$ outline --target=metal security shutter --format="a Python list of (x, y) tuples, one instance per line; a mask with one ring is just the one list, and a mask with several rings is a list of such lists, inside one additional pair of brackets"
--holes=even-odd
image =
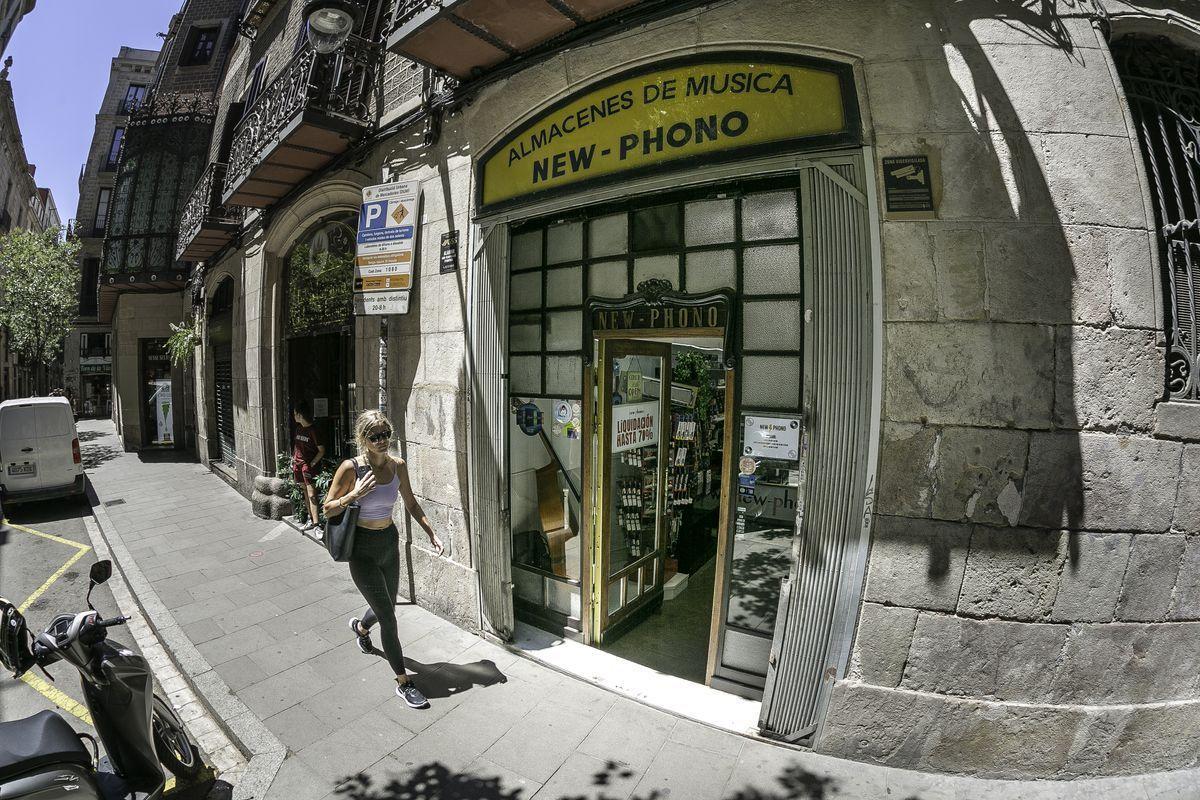
[(848, 641), (857, 611), (869, 518), (868, 495), (871, 443), (876, 427), (872, 418), (877, 388), (872, 386), (875, 293), (868, 217), (861, 162), (814, 163), (802, 173), (806, 309), (812, 314), (804, 326), (804, 408), (810, 439), (807, 466), (807, 485), (801, 510), (798, 555), (782, 593), (759, 721), (765, 733), (794, 740), (810, 736), (818, 726), (832, 681), (844, 673)]
[(231, 468), (235, 468), (235, 452), (233, 398), (233, 367), (231, 346), (226, 345), (214, 348), (214, 392), (218, 454), (219, 460)]
[(505, 258), (508, 248), (507, 226), (498, 225), (481, 232), (480, 246), (473, 259), (469, 285), (468, 354), (469, 394), (468, 469), (471, 497), (471, 520), (475, 549), (473, 559), (479, 578), (482, 629), (502, 639), (511, 639), (514, 631), (511, 566), (511, 543), (507, 523), (508, 509), (505, 464), (507, 421), (505, 405), (508, 390), (504, 356), (507, 351), (507, 296), (508, 278)]

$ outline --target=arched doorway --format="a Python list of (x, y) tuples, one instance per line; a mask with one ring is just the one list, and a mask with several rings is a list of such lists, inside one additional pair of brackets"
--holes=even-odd
[(354, 384), (353, 267), (355, 240), (355, 214), (342, 212), (328, 217), (311, 226), (293, 245), (286, 256), (284, 277), (285, 309), (284, 332), (287, 369), (287, 391), (286, 404), (290, 426), (292, 412), (297, 402), (304, 401), (311, 410), (318, 436), (330, 459), (351, 455), (350, 417)]
[(233, 316), (234, 280), (227, 276), (221, 280), (213, 294), (209, 309), (207, 323), (209, 344), (211, 348), (214, 368), (213, 391), (215, 434), (210, 441), (215, 441), (210, 447), (212, 455), (219, 461), (231, 469), (236, 469), (236, 449), (234, 428), (233, 393)]

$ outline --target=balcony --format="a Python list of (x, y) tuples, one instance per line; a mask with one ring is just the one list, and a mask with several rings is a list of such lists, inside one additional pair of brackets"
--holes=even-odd
[(661, 0), (464, 0), (398, 0), (393, 27), (386, 44), (390, 51), (463, 80), (469, 80), (505, 62), (567, 41), (612, 21), (606, 18), (620, 11), (634, 7), (668, 7), (678, 3)]
[(364, 39), (352, 37), (339, 53), (320, 55), (306, 43), (255, 101), (234, 130), (222, 204), (266, 208), (284, 196), (308, 176), (321, 169), (362, 137), (374, 124), (373, 90), (380, 49)]
[(179, 224), (179, 235), (176, 247), (176, 259), (180, 261), (200, 261), (209, 258), (231, 241), (241, 225), (241, 209), (220, 203), (228, 165), (214, 162), (208, 165), (184, 205)]

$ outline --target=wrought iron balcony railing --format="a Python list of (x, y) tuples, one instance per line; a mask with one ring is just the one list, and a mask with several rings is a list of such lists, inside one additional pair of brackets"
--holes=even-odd
[(196, 261), (209, 257), (231, 240), (241, 224), (242, 210), (238, 207), (226, 205), (221, 202), (227, 168), (227, 164), (212, 162), (204, 170), (188, 198), (181, 213), (176, 251), (177, 261)]
[(360, 137), (375, 123), (373, 90), (381, 61), (381, 47), (353, 36), (338, 53), (321, 55), (306, 43), (258, 97), (235, 129), (231, 144), (224, 202), (265, 208)]

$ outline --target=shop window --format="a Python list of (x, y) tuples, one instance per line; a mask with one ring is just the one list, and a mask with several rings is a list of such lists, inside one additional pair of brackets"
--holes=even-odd
[(680, 205), (674, 203), (637, 210), (632, 213), (632, 250), (638, 252), (678, 247), (682, 245)]

